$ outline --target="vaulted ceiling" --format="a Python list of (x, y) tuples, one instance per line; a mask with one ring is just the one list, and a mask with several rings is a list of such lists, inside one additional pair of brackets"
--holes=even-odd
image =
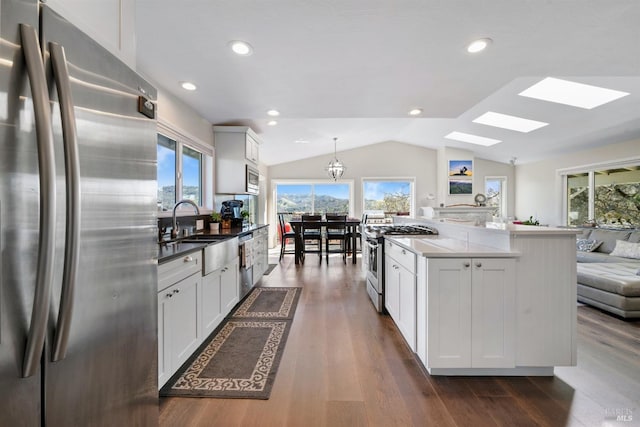
[[(338, 137), (338, 150), (392, 140), (433, 148), (448, 146), (473, 150), (478, 157), (507, 162), (515, 156), (519, 162), (529, 162), (566, 152), (640, 137), (640, 1), (634, 0), (283, 0), (269, 1), (137, 0), (138, 68), (214, 124), (249, 124), (262, 138), (261, 160), (268, 165), (333, 152), (333, 137)], [(626, 92), (630, 95), (590, 110), (523, 97), (517, 94), (548, 76)], [(487, 110), (550, 123), (527, 134), (471, 122)], [(488, 148), (444, 138), (453, 130), (503, 141)], [(253, 45), (253, 55), (242, 57), (235, 54), (228, 47), (231, 40), (243, 40)], [(485, 51), (470, 55), (465, 47), (477, 38), (489, 38), (493, 41)], [(268, 126), (270, 108), (280, 111), (276, 126)], [(180, 87), (182, 81), (192, 81), (198, 89), (189, 93)], [(422, 115), (409, 117), (409, 109), (422, 108)]]

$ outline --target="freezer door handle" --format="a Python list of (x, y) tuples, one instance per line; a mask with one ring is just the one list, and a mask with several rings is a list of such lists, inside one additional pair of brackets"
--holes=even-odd
[(45, 338), (50, 305), (53, 276), (53, 264), (55, 229), (55, 208), (56, 204), (54, 151), (50, 108), (43, 61), (36, 31), (33, 27), (25, 24), (20, 24), (21, 42), (33, 99), (36, 134), (38, 153), (39, 179), (39, 237), (36, 274), (36, 281), (33, 306), (23, 363), (23, 377), (29, 377), (35, 374), (39, 366)]
[(65, 163), (66, 187), (66, 227), (64, 264), (60, 304), (53, 344), (52, 361), (56, 362), (65, 358), (66, 354), (70, 327), (72, 319), (79, 253), (81, 206), (80, 193), (80, 177), (76, 122), (74, 110), (74, 105), (71, 93), (69, 73), (64, 48), (59, 44), (51, 42), (48, 45), (51, 57), (52, 69), (58, 96), (61, 115)]

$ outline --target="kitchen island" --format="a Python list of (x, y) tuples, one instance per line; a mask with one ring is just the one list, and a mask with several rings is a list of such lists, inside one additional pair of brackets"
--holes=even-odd
[(424, 238), (385, 237), (385, 254), (386, 307), (410, 346), (431, 375), (553, 375), (553, 366), (574, 366), (576, 362), (576, 286), (575, 231), (570, 229), (513, 225), (478, 225), (447, 220), (414, 220), (403, 218), (395, 222), (423, 224), (438, 230), (440, 235)]

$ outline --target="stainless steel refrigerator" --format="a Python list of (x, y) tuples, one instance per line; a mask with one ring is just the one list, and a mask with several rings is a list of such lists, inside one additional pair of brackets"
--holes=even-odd
[(102, 47), (37, 0), (0, 0), (0, 395), (0, 426), (135, 426), (158, 425), (157, 365), (156, 154), (155, 89)]

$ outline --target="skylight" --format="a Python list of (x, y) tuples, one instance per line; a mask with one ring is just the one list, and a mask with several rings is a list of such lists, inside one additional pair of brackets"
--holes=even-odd
[(482, 124), (525, 133), (535, 130), (548, 125), (548, 123), (523, 118), (499, 113), (489, 111), (486, 113), (473, 120), (474, 123)]
[(592, 109), (628, 95), (629, 93), (614, 90), (550, 77), (549, 76), (520, 93), (519, 95), (536, 99), (587, 109)]
[(445, 136), (445, 138), (465, 142), (485, 146), (490, 146), (502, 142), (501, 140), (498, 140), (460, 132), (455, 131)]

